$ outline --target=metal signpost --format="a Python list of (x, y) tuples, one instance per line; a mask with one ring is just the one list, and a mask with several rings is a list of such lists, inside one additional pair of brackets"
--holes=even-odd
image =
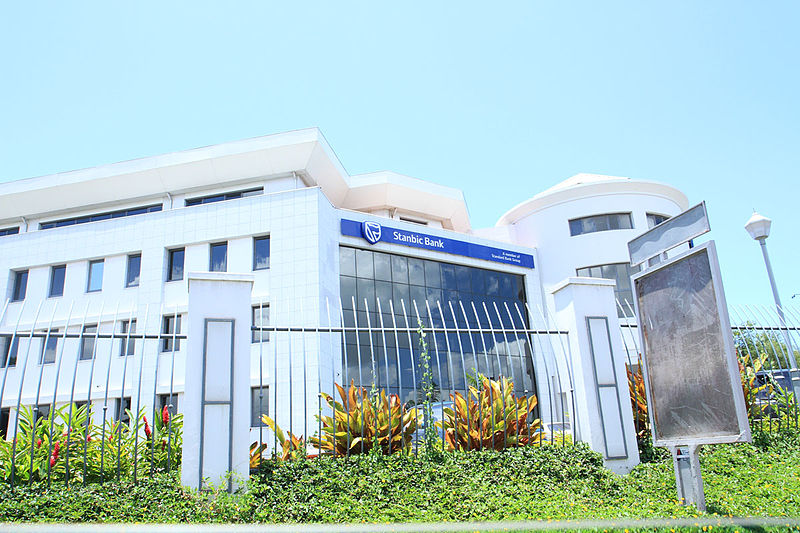
[[(669, 447), (672, 453), (679, 499), (706, 510), (698, 453), (701, 445), (750, 441), (750, 432), (715, 246), (713, 240), (694, 247), (691, 240), (710, 231), (705, 204), (701, 203), (651, 229), (628, 243), (632, 266), (642, 265), (642, 270), (632, 277), (635, 306), (641, 340), (644, 377), (654, 446)], [(666, 252), (688, 244), (686, 249), (669, 257)]]

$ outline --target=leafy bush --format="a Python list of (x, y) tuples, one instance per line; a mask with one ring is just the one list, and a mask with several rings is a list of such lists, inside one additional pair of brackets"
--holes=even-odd
[(544, 438), (540, 419), (528, 421), (537, 404), (536, 395), (518, 398), (514, 395), (513, 381), (503, 377), (498, 380), (494, 380), (481, 376), (481, 386), (480, 391), (470, 385), (467, 400), (458, 392), (450, 395), (454, 408), (444, 408), (444, 421), (437, 422), (437, 426), (444, 429), (444, 437), (448, 450), (475, 450), (486, 449), (499, 450), (538, 443)]
[(412, 439), (421, 415), (416, 408), (407, 408), (395, 394), (386, 395), (384, 390), (374, 394), (374, 399), (369, 398), (365, 388), (356, 388), (353, 381), (347, 392), (339, 385), (335, 384), (342, 403), (336, 401), (329, 395), (325, 393), (320, 394), (333, 411), (334, 417), (320, 416), (322, 435), (308, 440), (324, 453), (339, 456), (367, 453), (377, 446), (385, 456), (398, 452), (408, 453), (411, 448)]
[(73, 404), (53, 408), (47, 416), (35, 420), (33, 411), (28, 405), (20, 408), (17, 435), (12, 441), (0, 440), (0, 476), (7, 482), (23, 483), (42, 480), (99, 481), (120, 477), (131, 478), (135, 467), (140, 475), (164, 471), (180, 466), (182, 439), (182, 415), (170, 416), (166, 408), (156, 418), (151, 426), (142, 407), (137, 418), (128, 410), (129, 424), (107, 421), (103, 427), (89, 422), (90, 413), (87, 407)]
[[(176, 474), (159, 474), (135, 484), (128, 482), (65, 486), (55, 481), (50, 491), (40, 482), (0, 492), (0, 516), (6, 521), (123, 522), (327, 522), (372, 522), (535, 519), (552, 520), (693, 517), (699, 514), (694, 508), (677, 504), (673, 467), (670, 459), (640, 465), (624, 478), (603, 469), (601, 457), (583, 444), (564, 446), (544, 445), (511, 449), (499, 454), (490, 450), (467, 453), (363, 455), (347, 458), (323, 456), (310, 460), (264, 462), (246, 493), (229, 495), (223, 491), (197, 492), (181, 488)], [(764, 436), (755, 446), (746, 444), (711, 446), (702, 449), (701, 460), (709, 513), (724, 516), (796, 516), (800, 503), (800, 432), (795, 430), (784, 430)]]

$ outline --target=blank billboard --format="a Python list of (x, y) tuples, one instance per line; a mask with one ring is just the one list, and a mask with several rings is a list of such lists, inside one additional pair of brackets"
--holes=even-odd
[(635, 276), (634, 283), (644, 351), (645, 375), (647, 380), (654, 444), (659, 445), (724, 442), (748, 439), (749, 435), (738, 371), (732, 351), (731, 333), (724, 302), (713, 241), (692, 250), (659, 267)]

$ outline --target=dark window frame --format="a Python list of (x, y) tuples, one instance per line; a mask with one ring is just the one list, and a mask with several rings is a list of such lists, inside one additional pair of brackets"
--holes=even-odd
[[(670, 215), (666, 215), (658, 213), (646, 212), (646, 218), (649, 230), (656, 226), (672, 218)], [(657, 222), (657, 219), (663, 219), (659, 222)], [(651, 222), (653, 223), (651, 226)]]
[[(141, 269), (141, 260), (142, 256), (141, 252), (137, 253), (129, 254), (127, 256), (126, 270), (125, 287), (126, 288), (138, 287), (140, 283)], [(136, 278), (132, 279), (131, 274), (131, 267), (132, 263), (131, 260), (135, 258), (138, 259), (138, 266), (135, 277)]]
[[(89, 293), (102, 292), (104, 274), (105, 260), (103, 259), (98, 259), (96, 260), (90, 260), (88, 266), (87, 273), (87, 277), (86, 292)], [(102, 265), (100, 272), (99, 288), (92, 289), (93, 271), (93, 265)]]
[(93, 214), (39, 223), (39, 229), (44, 230), (106, 220), (149, 213), (162, 211), (164, 205), (160, 204), (154, 204), (143, 206), (120, 210)]
[[(609, 213), (603, 213), (573, 218), (568, 221), (570, 236), (575, 236), (605, 231), (611, 231), (633, 229), (635, 228), (633, 221), (632, 212), (613, 212)], [(587, 229), (583, 227), (589, 220), (596, 224), (600, 221), (604, 221), (608, 227), (599, 229)], [(629, 227), (610, 227), (616, 225), (623, 226), (618, 222), (623, 219), (616, 219), (616, 223), (611, 217), (625, 217)]]
[[(63, 296), (65, 286), (66, 278), (66, 263), (61, 265), (55, 265), (51, 267), (50, 272), (50, 279), (48, 291), (48, 298), (61, 297)], [(56, 294), (54, 291), (54, 284), (56, 271), (63, 269), (63, 274), (61, 282), (60, 292)]]
[[(253, 305), (251, 315), (251, 327), (257, 327), (256, 318), (257, 314), (261, 311), (261, 319), (266, 318), (266, 324), (260, 324), (261, 328), (269, 325), (269, 316), (270, 307), (268, 303), (264, 305)], [(269, 342), (269, 332), (257, 331), (251, 331), (251, 343), (256, 344), (265, 342)]]
[(27, 285), (29, 274), (29, 269), (25, 269), (21, 270), (13, 270), (12, 291), (12, 295), (11, 302), (19, 302), (25, 299), (27, 291)]
[(184, 199), (184, 206), (189, 207), (213, 203), (262, 195), (264, 194), (264, 187), (263, 186), (227, 192), (221, 192), (204, 196)]
[[(209, 272), (227, 272), (228, 254), (228, 241), (220, 241), (220, 242), (209, 243)], [(214, 269), (214, 253), (215, 249), (221, 249), (224, 248), (224, 261), (221, 269)]]
[(5, 335), (0, 338), (2, 341), (2, 357), (0, 357), (0, 368), (5, 368), (6, 366), (15, 367), (17, 362), (19, 350), (19, 341), (20, 335)]
[[(185, 247), (175, 248), (167, 249), (167, 266), (166, 281), (169, 282), (183, 280), (185, 267)], [(181, 253), (180, 276), (175, 275), (175, 254)]]
[[(253, 271), (264, 270), (268, 270), (270, 266), (271, 246), (270, 235), (263, 236), (253, 237), (253, 254), (252, 269)], [(257, 254), (258, 243), (262, 243), (266, 241), (266, 266), (258, 267), (258, 252)]]
[[(251, 414), (250, 427), (253, 428), (268, 427), (261, 419), (261, 415), (269, 413), (269, 385), (264, 384), (260, 386), (259, 385), (251, 386), (251, 393), (250, 397), (251, 401)], [(257, 409), (259, 405), (259, 399), (258, 392), (260, 388), (261, 394), (261, 412), (259, 413)]]
[[(182, 314), (173, 314), (171, 315), (164, 315), (162, 318), (162, 325), (161, 332), (164, 337), (162, 337), (160, 345), (160, 352), (162, 353), (173, 352), (173, 340), (172, 335), (180, 335), (182, 326)], [(180, 351), (180, 345), (181, 339), (175, 339), (174, 351), (176, 352)]]
[[(99, 325), (97, 324), (85, 324), (82, 329), (79, 339), (79, 353), (78, 355), (79, 361), (89, 361), (93, 359), (96, 353), (96, 343)], [(87, 352), (89, 352), (88, 357)]]
[(6, 228), (0, 229), (0, 236), (6, 236), (19, 234), (19, 227), (9, 227), (11, 228)]
[[(42, 337), (39, 359), (39, 365), (50, 364), (54, 364), (57, 358), (59, 335), (59, 331), (57, 328), (49, 330), (49, 336)], [(46, 361), (45, 356), (48, 351), (48, 345), (52, 342), (53, 344), (52, 350), (53, 354), (53, 361)], [(47, 329), (43, 333), (48, 334)]]
[[(122, 357), (131, 356), (135, 354), (135, 338), (128, 337), (120, 339), (120, 345), (119, 356)], [(137, 318), (120, 320), (121, 335), (129, 335), (129, 331), (130, 325), (134, 326), (130, 330), (131, 335), (136, 333)], [(127, 345), (127, 351), (126, 348), (126, 343)]]

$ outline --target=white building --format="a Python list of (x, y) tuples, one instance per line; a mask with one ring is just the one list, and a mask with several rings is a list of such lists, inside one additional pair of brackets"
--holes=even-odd
[[(318, 129), (308, 129), (0, 184), (0, 270), (9, 302), (0, 323), (2, 333), (23, 332), (0, 343), (0, 357), (13, 363), (2, 375), (3, 428), (13, 418), (25, 362), (21, 404), (49, 405), (55, 391), (58, 402), (88, 400), (90, 382), (95, 419), (103, 418), (103, 405), (116, 410), (121, 401), (151, 405), (153, 396), (177, 393), (179, 409), (184, 385), (185, 343), (162, 339), (130, 342), (90, 337), (95, 333), (157, 332), (174, 333), (188, 307), (187, 273), (216, 271), (251, 274), (254, 321), (263, 307), (266, 324), (308, 328), (340, 323), (340, 298), (346, 327), (369, 319), (372, 328), (395, 319), (416, 327), (414, 303), (427, 324), (514, 329), (544, 324), (554, 305), (553, 290), (566, 279), (578, 276), (612, 277), (619, 299), (631, 301), (626, 242), (648, 227), (687, 208), (686, 195), (668, 185), (625, 178), (579, 174), (511, 208), (490, 228), (472, 229), (462, 191), (390, 172), (348, 175)], [(368, 342), (347, 334), (344, 343), (314, 334), (282, 343), (266, 339), (251, 344), (251, 397), (258, 398), (258, 384), (286, 382), (289, 370), (307, 373), (303, 386), (294, 388), (292, 402), (307, 402), (315, 412), (323, 375), (342, 383), (370, 365), (358, 357)], [(463, 387), (465, 373), (476, 370), (488, 375), (516, 372), (519, 391), (558, 389), (557, 368), (531, 368), (537, 364), (513, 346), (519, 338), (495, 346), (491, 364), (482, 347), (450, 346), (447, 352), (467, 354), (467, 360), (439, 384), (443, 389)], [(402, 371), (387, 360), (381, 384), (413, 400), (409, 342), (373, 336), (374, 348), (396, 350)], [(87, 332), (87, 339), (24, 337), (32, 329), (63, 334), (66, 323), (69, 333)], [(266, 393), (268, 403), (288, 404), (289, 391), (279, 387)], [(540, 401), (542, 411), (563, 419), (561, 410)], [(305, 417), (306, 434), (314, 433), (314, 417)], [(298, 339), (308, 343), (298, 361)], [(144, 362), (126, 364), (125, 352)], [(349, 364), (341, 366), (343, 343)], [(396, 306), (394, 316), (385, 308), (390, 301)], [(442, 348), (453, 338), (441, 337)], [(471, 343), (488, 338), (472, 336)]]

